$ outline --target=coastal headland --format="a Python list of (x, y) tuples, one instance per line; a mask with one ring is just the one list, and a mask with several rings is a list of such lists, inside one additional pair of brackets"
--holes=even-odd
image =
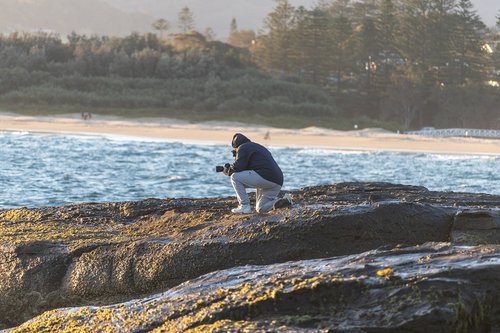
[(58, 207), (0, 210), (0, 324), (10, 332), (118, 331), (125, 332), (207, 332), (252, 331), (313, 332), (332, 330), (337, 332), (497, 332), (500, 328), (500, 211), (500, 197), (486, 194), (429, 191), (425, 188), (384, 183), (344, 183), (306, 188), (291, 193), (296, 205), (266, 214), (232, 215), (229, 210), (234, 206), (235, 198), (197, 199), (152, 199), (136, 202), (75, 204)]
[(91, 135), (102, 135), (134, 137), (185, 142), (191, 142), (215, 144), (229, 144), (233, 134), (237, 132), (242, 132), (252, 139), (269, 146), (284, 147), (306, 147), (345, 150), (415, 152), (426, 153), (492, 155), (500, 155), (500, 140), (459, 137), (453, 138), (435, 138), (412, 135), (399, 134), (379, 129), (370, 129), (347, 131), (338, 131), (312, 127), (301, 129), (286, 129), (236, 123), (214, 122), (192, 123), (169, 119), (151, 119), (133, 120), (124, 118), (108, 117), (94, 117), (90, 120), (84, 121), (77, 115), (50, 117), (38, 117), (22, 116), (11, 114), (1, 114), (0, 119), (0, 131), (11, 131)]

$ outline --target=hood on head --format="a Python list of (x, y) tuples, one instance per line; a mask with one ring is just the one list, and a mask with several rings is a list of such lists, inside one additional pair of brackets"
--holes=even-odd
[(249, 142), (251, 142), (247, 137), (240, 133), (236, 133), (233, 137), (232, 142), (232, 146), (233, 148), (237, 148), (243, 144)]

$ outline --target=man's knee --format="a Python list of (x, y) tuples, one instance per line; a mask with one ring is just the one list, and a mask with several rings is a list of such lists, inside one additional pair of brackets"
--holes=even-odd
[(258, 213), (266, 213), (272, 210), (273, 206), (274, 200), (271, 201), (267, 200), (261, 200), (256, 203), (256, 207), (255, 208)]
[(238, 179), (237, 173), (233, 173), (230, 177), (231, 183), (234, 184), (240, 181)]
[(240, 182), (241, 180), (241, 173), (239, 172), (236, 172), (232, 173), (230, 177), (231, 181), (235, 182), (236, 181)]

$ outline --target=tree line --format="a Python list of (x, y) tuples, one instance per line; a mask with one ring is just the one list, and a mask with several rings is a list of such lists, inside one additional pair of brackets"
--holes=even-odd
[(251, 47), (255, 61), (261, 69), (277, 78), (309, 83), (329, 90), (336, 98), (342, 112), (345, 116), (362, 115), (383, 119), (398, 119), (403, 129), (431, 125), (443, 127), (483, 127), (500, 126), (499, 98), (500, 50), (498, 32), (487, 28), (474, 9), (470, 0), (322, 0), (315, 8), (293, 7), (288, 0), (276, 0), (275, 9), (265, 19), (265, 32), (258, 36)]
[[(288, 0), (275, 0), (276, 7), (266, 18), (263, 31), (258, 35), (255, 31), (238, 29), (236, 19), (231, 20), (228, 44), (251, 51), (251, 58), (258, 68), (276, 79), (311, 84), (327, 91), (332, 95), (343, 117), (367, 117), (383, 120), (397, 120), (403, 129), (428, 125), (447, 127), (500, 127), (500, 119), (497, 105), (500, 67), (500, 53), (498, 33), (487, 28), (476, 13), (470, 0), (322, 0), (312, 9), (292, 6)], [(179, 14), (179, 27), (194, 23), (193, 15), (186, 6)], [(500, 13), (497, 24), (500, 28)]]
[(207, 41), (202, 34), (193, 31), (188, 33), (180, 33), (167, 39), (161, 39), (155, 34), (142, 35), (135, 33), (123, 38), (71, 34), (64, 40), (58, 35), (43, 33), (32, 34), (18, 33), (0, 37), (0, 103), (4, 105), (37, 105), (70, 106), (78, 105), (86, 107), (135, 109), (152, 108), (200, 113), (237, 116), (248, 113), (260, 114), (264, 116), (277, 112), (290, 116), (310, 114), (317, 115), (334, 115), (336, 111), (333, 97), (326, 92), (311, 85), (275, 80), (257, 70), (249, 51), (218, 41)]
[(300, 117), (308, 124), (343, 123), (350, 118), (352, 125), (362, 119), (371, 124), (373, 120), (403, 130), (425, 126), (490, 128), (499, 126), (500, 37), (496, 31), (485, 27), (469, 0), (321, 0), (315, 8), (294, 7), (286, 0), (275, 0), (276, 6), (268, 15), (260, 32), (239, 28), (235, 19), (230, 22), (230, 32), (227, 43), (216, 40), (210, 28), (202, 34), (194, 30), (194, 15), (186, 6), (179, 14), (179, 27), (182, 32), (167, 34), (171, 24), (162, 18), (151, 25), (159, 34), (143, 34), (133, 33), (125, 37), (87, 36), (74, 33), (64, 37), (48, 33), (16, 33), (0, 36), (0, 105), (76, 105), (95, 108), (121, 108), (127, 110), (152, 108), (193, 112), (197, 114), (240, 117), (251, 114), (264, 122), (271, 117)]

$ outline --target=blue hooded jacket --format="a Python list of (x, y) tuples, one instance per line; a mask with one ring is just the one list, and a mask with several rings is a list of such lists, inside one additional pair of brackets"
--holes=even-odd
[(236, 149), (235, 161), (231, 167), (234, 172), (240, 172), (246, 170), (253, 170), (265, 179), (279, 185), (283, 186), (283, 175), (282, 171), (272, 156), (269, 150), (259, 144), (250, 141), (247, 137), (240, 133), (236, 133), (233, 137), (232, 143), (232, 147)]

